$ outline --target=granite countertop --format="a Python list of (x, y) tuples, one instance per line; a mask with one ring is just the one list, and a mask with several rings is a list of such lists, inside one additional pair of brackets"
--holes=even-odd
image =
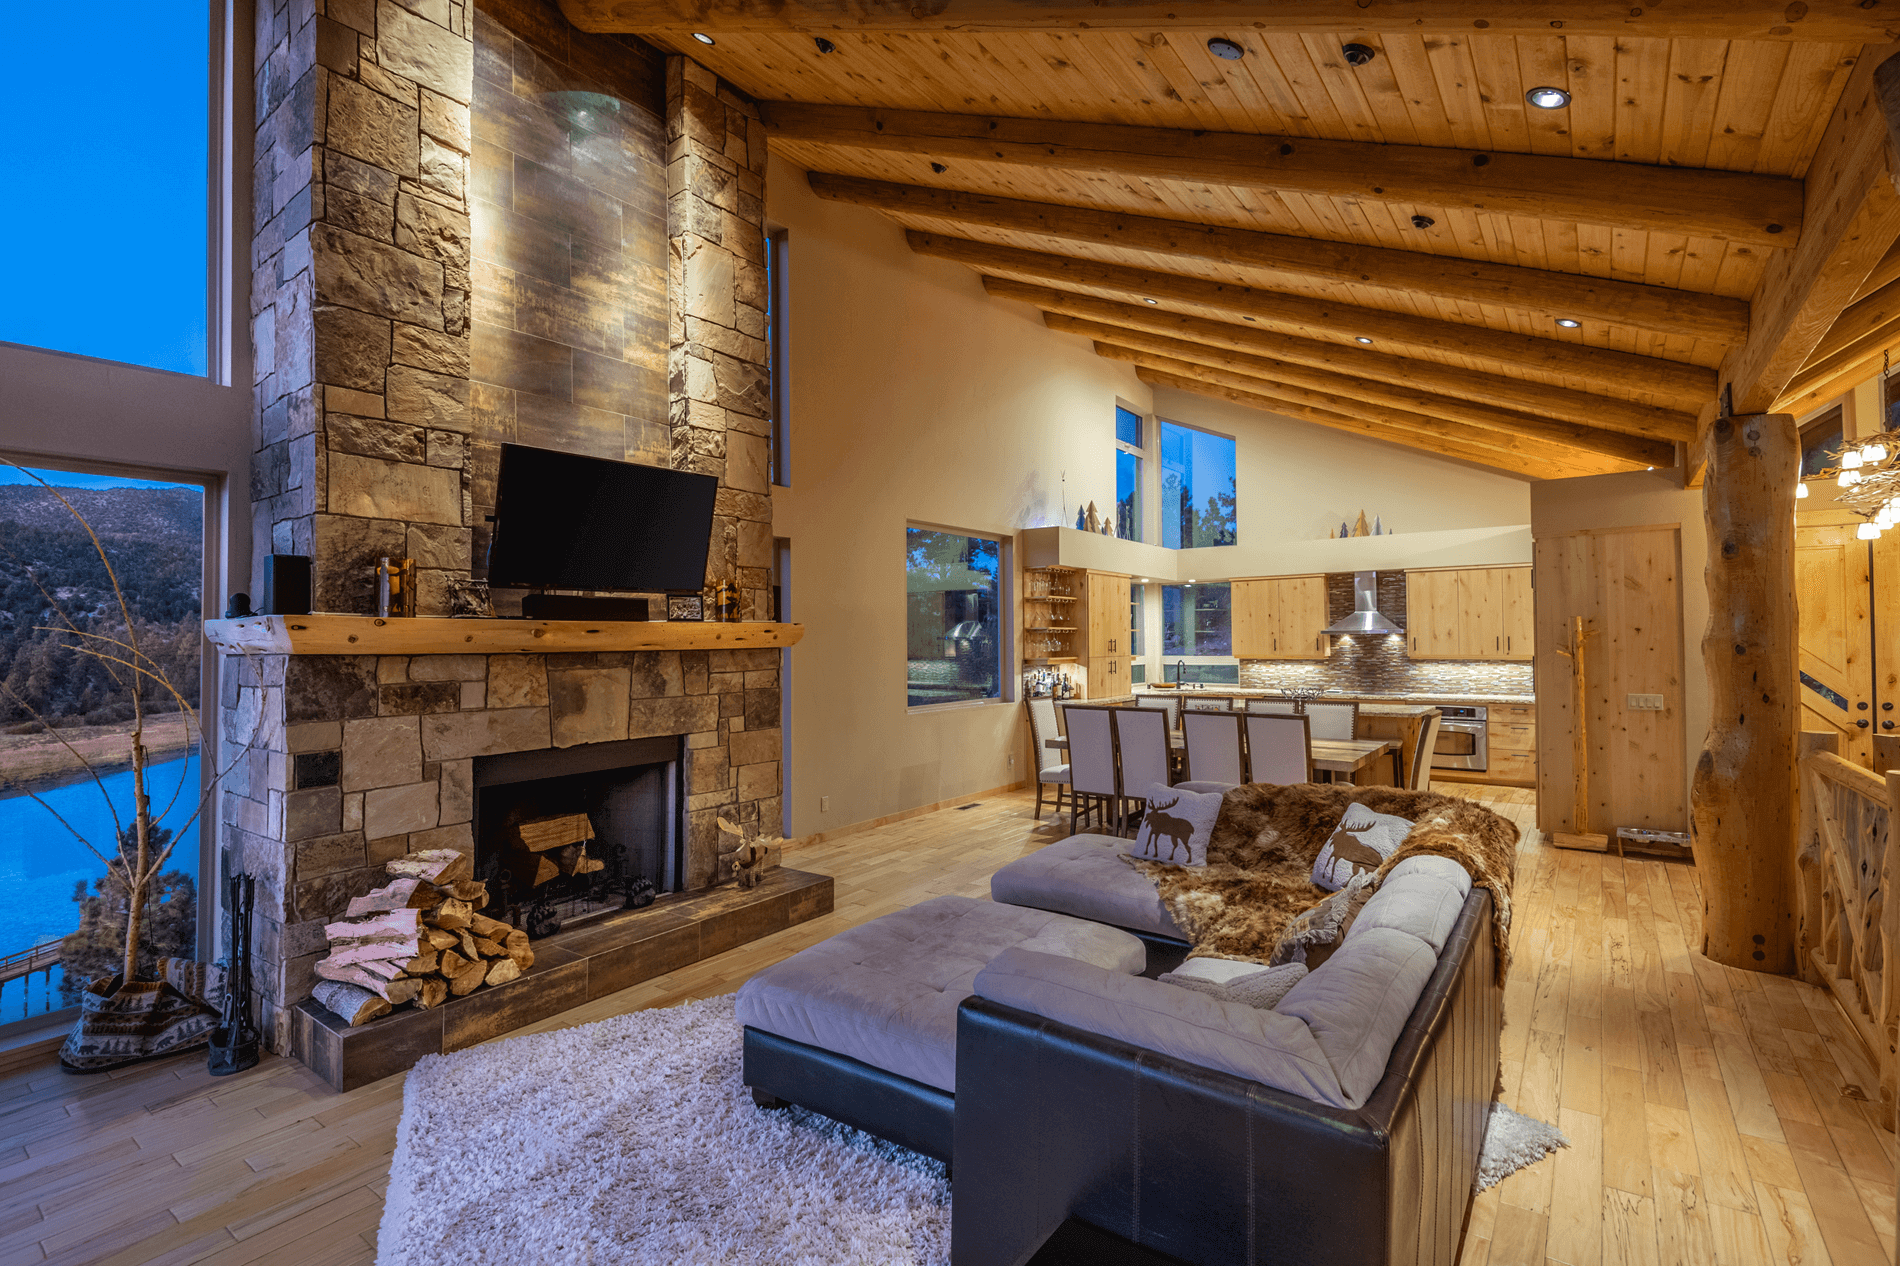
[[(1463, 694), (1431, 692), (1386, 693), (1326, 691), (1320, 698), (1340, 701), (1353, 700), (1372, 706), (1414, 704), (1423, 705), (1502, 706), (1534, 706), (1535, 698), (1529, 695)], [(1177, 694), (1185, 697), (1204, 695), (1273, 698), (1281, 697), (1279, 690), (1223, 686), (1211, 686), (1203, 690), (1196, 689), (1156, 691), (1143, 687), (1138, 693)]]

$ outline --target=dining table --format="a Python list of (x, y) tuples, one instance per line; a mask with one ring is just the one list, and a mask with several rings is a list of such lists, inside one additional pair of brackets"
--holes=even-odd
[[(1312, 739), (1310, 743), (1312, 762), (1315, 771), (1351, 777), (1396, 749), (1393, 741), (1380, 739), (1353, 740)], [(1045, 747), (1065, 752), (1070, 744), (1066, 736), (1046, 739)], [(1171, 746), (1177, 751), (1185, 750), (1185, 738), (1177, 733), (1170, 735)]]

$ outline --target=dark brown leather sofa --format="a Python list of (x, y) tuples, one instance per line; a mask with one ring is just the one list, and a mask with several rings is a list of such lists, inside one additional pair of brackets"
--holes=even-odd
[(1473, 888), (1375, 1091), (1360, 1109), (1338, 1109), (974, 996), (959, 1009), (954, 1132), (953, 1266), (1022, 1266), (1065, 1221), (1076, 1219), (1162, 1254), (1200, 1265), (1455, 1266), (1498, 1076), (1501, 992), (1495, 983), (1490, 893)]

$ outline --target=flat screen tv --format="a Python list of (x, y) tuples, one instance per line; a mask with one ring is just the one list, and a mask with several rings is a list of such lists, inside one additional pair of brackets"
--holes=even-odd
[(709, 475), (551, 451), (517, 444), (503, 444), (501, 454), (493, 539), (488, 560), (491, 586), (627, 592), (699, 591), (704, 584), (717, 480)]

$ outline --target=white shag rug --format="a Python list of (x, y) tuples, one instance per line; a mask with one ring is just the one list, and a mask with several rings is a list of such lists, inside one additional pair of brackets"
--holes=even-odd
[[(950, 1192), (942, 1164), (800, 1108), (760, 1112), (740, 1080), (742, 1038), (729, 995), (423, 1058), (409, 1073), (378, 1244), (377, 1266), (494, 1266), (764, 1263), (798, 1266), (942, 1264), (949, 1258)], [(1569, 1143), (1561, 1131), (1495, 1104), (1481, 1156), (1478, 1191)]]
[(838, 1263), (942, 1263), (949, 1257), (949, 1188), (942, 1164), (797, 1108), (761, 1112), (740, 1082), (741, 1036), (729, 995), (425, 1058), (409, 1072), (378, 1247), (377, 1266), (606, 1266), (610, 1263), (776, 1263), (822, 1266)]
[(1556, 1127), (1518, 1113), (1500, 1103), (1494, 1103), (1481, 1152), (1476, 1191), (1483, 1192), (1514, 1172), (1536, 1162), (1559, 1148), (1570, 1146), (1568, 1138)]

